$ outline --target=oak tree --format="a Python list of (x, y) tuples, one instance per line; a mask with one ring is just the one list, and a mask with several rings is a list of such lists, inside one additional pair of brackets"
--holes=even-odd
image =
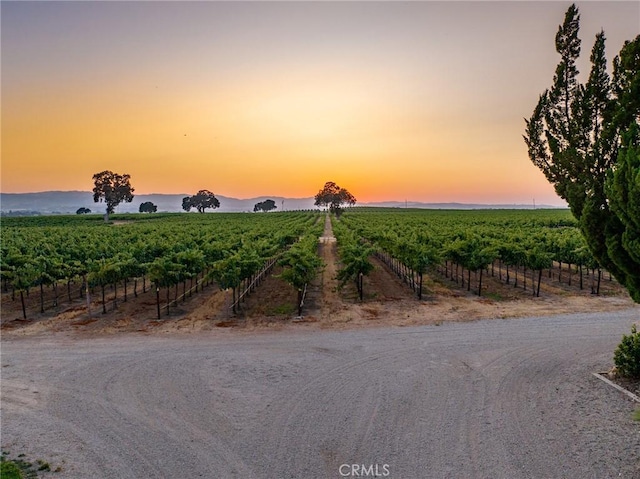
[(126, 174), (122, 175), (106, 170), (93, 175), (94, 184), (93, 193), (94, 202), (102, 202), (106, 203), (106, 210), (105, 221), (108, 221), (109, 215), (113, 213), (118, 205), (122, 202), (132, 202), (134, 189), (130, 183), (130, 175)]
[(154, 203), (149, 201), (150, 202), (144, 202), (140, 204), (139, 208), (139, 212), (142, 213), (153, 213), (157, 212), (157, 207)]
[(335, 182), (327, 182), (324, 186), (315, 196), (315, 205), (329, 207), (329, 210), (337, 215), (341, 214), (343, 205), (353, 206), (357, 200), (349, 191), (344, 188), (339, 187)]
[(254, 206), (254, 212), (262, 211), (267, 212), (276, 209), (277, 207), (274, 201), (270, 199), (264, 200), (266, 201), (256, 203)]
[(199, 213), (204, 213), (207, 208), (215, 209), (220, 207), (220, 203), (213, 193), (208, 190), (202, 190), (190, 197), (184, 197), (182, 203), (182, 208), (187, 212), (191, 210), (191, 208), (196, 208)]

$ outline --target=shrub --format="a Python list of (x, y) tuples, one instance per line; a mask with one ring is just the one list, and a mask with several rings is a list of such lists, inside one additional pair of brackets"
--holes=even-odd
[(632, 326), (630, 335), (624, 335), (614, 354), (614, 362), (620, 375), (624, 377), (633, 378), (640, 378), (640, 332), (638, 332), (635, 324)]
[(18, 466), (14, 462), (10, 461), (5, 461), (3, 460), (0, 464), (0, 477), (4, 479), (22, 479), (23, 476)]

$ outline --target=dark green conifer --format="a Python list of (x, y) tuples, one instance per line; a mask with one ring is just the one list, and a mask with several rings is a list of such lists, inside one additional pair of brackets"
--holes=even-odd
[(561, 58), (555, 72), (553, 85), (541, 95), (530, 119), (526, 121), (525, 140), (531, 160), (554, 186), (558, 195), (567, 201), (594, 257), (626, 287), (635, 301), (640, 302), (640, 162), (639, 158), (640, 92), (640, 36), (627, 42), (613, 63), (613, 75), (610, 79), (606, 67), (604, 31), (597, 35), (591, 54), (591, 70), (586, 84), (579, 84), (577, 77), (576, 61), (580, 54), (579, 23), (578, 9), (573, 4), (568, 10), (556, 36), (556, 48)]

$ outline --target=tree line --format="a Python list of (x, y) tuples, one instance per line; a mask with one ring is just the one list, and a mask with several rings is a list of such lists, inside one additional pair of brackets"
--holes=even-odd
[[(104, 202), (106, 206), (105, 221), (109, 221), (109, 215), (113, 214), (117, 206), (123, 202), (133, 202), (135, 188), (131, 184), (130, 175), (114, 173), (110, 169), (94, 174), (93, 179), (94, 183), (93, 194), (94, 202)], [(204, 189), (191, 196), (184, 197), (182, 201), (182, 209), (187, 212), (196, 209), (199, 213), (203, 213), (208, 209), (216, 209), (220, 207), (220, 202), (211, 191)], [(266, 212), (278, 209), (273, 200), (269, 199), (261, 202), (255, 203), (254, 212), (262, 211)], [(157, 205), (150, 201), (141, 203), (139, 207), (139, 213), (157, 213)], [(92, 213), (89, 208), (81, 207), (75, 212), (79, 215)]]

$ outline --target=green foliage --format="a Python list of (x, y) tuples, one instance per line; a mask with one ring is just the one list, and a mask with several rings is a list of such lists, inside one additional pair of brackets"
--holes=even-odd
[(299, 290), (303, 289), (307, 283), (314, 279), (323, 263), (316, 253), (317, 247), (317, 237), (309, 235), (303, 238), (297, 243), (293, 244), (283, 255), (279, 263), (284, 269), (280, 276), (284, 280)]
[(322, 260), (316, 255), (318, 238), (317, 233), (310, 233), (291, 246), (283, 255), (278, 263), (284, 268), (280, 276), (284, 280), (293, 286), (298, 292), (297, 306), (298, 314), (302, 315), (303, 299), (303, 291), (307, 284), (315, 278), (319, 270), (323, 264)]
[(237, 288), (242, 278), (241, 274), (240, 259), (239, 255), (233, 255), (223, 260), (216, 262), (211, 273), (213, 279), (214, 279), (221, 289), (225, 290), (230, 288), (233, 289)]
[(453, 261), (459, 264), (470, 271), (478, 271), (485, 268), (496, 258), (497, 254), (496, 250), (490, 247), (488, 242), (476, 236), (472, 236), (465, 239), (457, 239), (448, 246), (446, 255)]
[(32, 263), (25, 263), (16, 268), (14, 278), (12, 282), (14, 288), (18, 291), (25, 291), (32, 286), (33, 286), (38, 276), (38, 272)]
[[(181, 264), (176, 262), (175, 259), (169, 256), (162, 256), (164, 257), (156, 258), (148, 267), (148, 274), (150, 279), (159, 287), (168, 287), (177, 284), (180, 280), (182, 272), (185, 267)], [(115, 266), (110, 266), (114, 269), (115, 269)]]
[(369, 257), (375, 253), (375, 248), (371, 245), (361, 241), (357, 235), (341, 222), (333, 221), (333, 231), (338, 243), (338, 252), (341, 264), (341, 268), (338, 272), (337, 278), (340, 282), (340, 287), (344, 286), (349, 280), (355, 280), (360, 291), (360, 285), (359, 280), (361, 276), (366, 276), (374, 269), (374, 265), (369, 261)]
[(340, 249), (340, 259), (342, 266), (338, 273), (338, 278), (342, 286), (351, 280), (357, 280), (361, 275), (366, 276), (374, 269), (374, 265), (370, 262), (369, 258), (375, 251), (372, 247), (354, 240), (341, 245)]
[[(234, 287), (253, 274), (268, 260), (283, 250), (305, 232), (316, 234), (317, 214), (310, 212), (271, 213), (267, 216), (227, 213), (216, 215), (157, 214), (153, 217), (136, 214), (116, 216), (127, 220), (126, 224), (115, 226), (77, 216), (30, 218), (16, 218), (3, 224), (0, 260), (0, 275), (5, 289), (11, 287), (24, 305), (23, 293), (33, 286), (54, 284), (59, 281), (88, 280), (88, 285), (113, 285), (136, 278), (149, 279), (159, 287), (167, 288), (196, 277), (212, 277), (221, 270), (225, 277), (217, 278), (225, 287)], [(27, 311), (23, 308), (23, 316), (27, 318)]]
[(355, 197), (347, 190), (338, 186), (338, 185), (333, 182), (327, 182), (324, 186), (315, 196), (315, 206), (329, 206), (329, 210), (333, 213), (339, 216), (342, 211), (342, 205), (346, 205), (353, 206), (357, 201)]
[[(480, 293), (483, 270), (498, 258), (505, 266), (540, 271), (551, 266), (553, 261), (575, 264), (582, 264), (591, 268), (599, 268), (598, 264), (586, 245), (585, 240), (576, 227), (577, 222), (568, 210), (484, 210), (464, 211), (446, 210), (375, 209), (359, 208), (351, 211), (341, 219), (334, 229), (336, 236), (340, 236), (340, 229), (347, 228), (358, 237), (365, 239), (409, 268), (410, 286), (415, 286), (420, 297), (422, 289), (420, 285), (423, 273), (445, 260), (453, 262), (472, 272), (477, 272), (479, 294)], [(414, 284), (414, 272), (417, 276)]]
[(91, 210), (87, 208), (83, 207), (80, 207), (76, 212), (77, 215), (87, 214), (91, 213)]
[(149, 201), (150, 202), (144, 202), (140, 204), (139, 208), (139, 212), (142, 213), (153, 213), (157, 212), (157, 207), (154, 203)]
[(7, 461), (3, 460), (0, 464), (0, 478), (5, 479), (23, 479), (24, 477), (21, 472), (20, 468), (12, 461)]
[(253, 211), (256, 212), (262, 211), (267, 212), (276, 209), (277, 207), (274, 201), (270, 199), (264, 200), (266, 201), (255, 203)]
[(199, 213), (204, 213), (207, 208), (215, 209), (220, 207), (220, 203), (213, 193), (208, 190), (201, 190), (191, 197), (184, 197), (182, 203), (182, 209), (188, 212), (192, 208), (196, 208)]
[[(527, 250), (525, 257), (525, 266), (529, 269), (538, 271), (544, 269), (550, 268), (553, 263), (553, 254), (544, 250), (541, 246), (536, 245), (532, 248)], [(592, 258), (590, 254), (588, 258)]]
[(360, 300), (362, 301), (364, 296), (363, 285), (363, 277), (368, 275), (375, 268), (369, 259), (376, 251), (374, 247), (369, 244), (362, 241), (351, 231), (341, 223), (335, 222), (333, 229), (338, 243), (338, 250), (341, 266), (337, 276), (341, 288), (348, 282), (352, 280), (355, 282)]
[(106, 170), (93, 175), (94, 184), (93, 193), (94, 202), (106, 202), (106, 211), (107, 217), (114, 212), (115, 208), (122, 202), (132, 202), (134, 189), (130, 183), (130, 175), (126, 174), (122, 175), (110, 171)]
[(561, 58), (556, 70), (551, 88), (542, 93), (530, 119), (526, 121), (525, 139), (531, 161), (541, 170), (560, 196), (566, 200), (576, 218), (591, 254), (627, 288), (635, 301), (640, 302), (640, 247), (637, 239), (640, 228), (640, 168), (638, 160), (640, 113), (640, 36), (626, 43), (613, 63), (613, 75), (609, 79), (604, 51), (605, 37), (603, 32), (597, 34), (591, 54), (591, 70), (586, 84), (579, 84), (576, 62), (580, 54), (579, 23), (578, 9), (573, 4), (568, 10), (556, 37), (556, 48)]
[(640, 379), (640, 332), (638, 332), (635, 323), (631, 329), (631, 335), (623, 335), (622, 341), (620, 343), (614, 353), (614, 362), (620, 375), (629, 378)]
[[(25, 459), (25, 454), (20, 454), (14, 459), (9, 459), (9, 454), (3, 451), (0, 457), (0, 479), (37, 479), (38, 475), (38, 471), (51, 471), (51, 466), (45, 461), (38, 459), (35, 464), (34, 464)], [(58, 467), (53, 472), (59, 472), (62, 468)]]
[(426, 273), (428, 268), (439, 263), (441, 259), (440, 246), (429, 242), (417, 242), (406, 245), (404, 249), (406, 261), (402, 260), (407, 266), (421, 274)]
[(623, 146), (619, 152), (617, 167), (609, 175), (606, 187), (611, 210), (619, 220), (612, 224), (610, 228), (615, 228), (615, 238), (607, 242), (607, 249), (612, 260), (628, 279), (626, 284), (635, 300), (640, 302), (640, 275), (638, 271), (640, 264), (640, 133), (637, 125), (633, 125), (625, 135)]

